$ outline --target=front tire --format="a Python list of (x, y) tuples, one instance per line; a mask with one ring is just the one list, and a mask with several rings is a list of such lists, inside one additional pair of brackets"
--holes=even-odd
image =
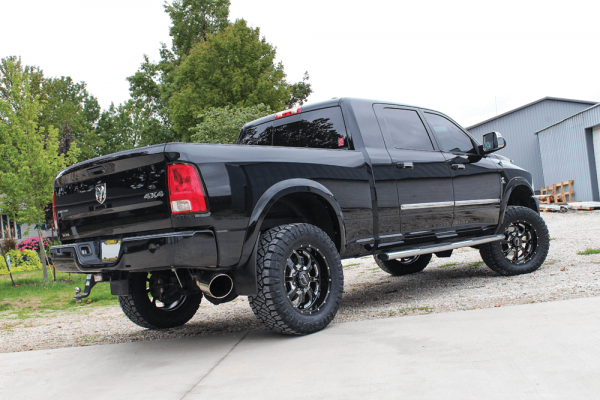
[(170, 271), (158, 271), (151, 274), (145, 273), (129, 273), (129, 294), (125, 296), (119, 296), (119, 303), (126, 316), (133, 322), (142, 327), (152, 329), (162, 329), (180, 326), (188, 322), (198, 310), (203, 294), (179, 295), (179, 284), (175, 275)]
[(505, 236), (504, 240), (488, 243), (481, 246), (480, 253), (483, 260), (490, 269), (502, 275), (509, 276), (530, 273), (540, 268), (547, 256), (549, 249), (549, 232), (545, 222), (538, 213), (528, 208), (519, 206), (509, 206), (506, 211), (504, 220), (500, 230)]
[(317, 227), (309, 224), (289, 224), (270, 229), (262, 234), (258, 246), (257, 268), (258, 292), (257, 296), (249, 296), (249, 303), (257, 318), (270, 329), (283, 334), (298, 335), (309, 334), (323, 329), (333, 320), (340, 306), (343, 290), (343, 269), (336, 247), (327, 234)]
[(393, 276), (400, 276), (417, 273), (423, 271), (427, 266), (432, 258), (432, 254), (426, 254), (424, 255), (418, 255), (413, 257), (398, 259), (384, 261), (379, 259), (376, 254), (374, 257), (376, 264), (385, 272)]

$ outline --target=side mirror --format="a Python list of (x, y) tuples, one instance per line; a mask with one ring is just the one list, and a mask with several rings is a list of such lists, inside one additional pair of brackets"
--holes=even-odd
[(490, 133), (483, 135), (483, 144), (482, 146), (483, 154), (488, 154), (494, 152), (503, 148), (506, 146), (506, 142), (502, 136), (499, 132), (490, 132)]

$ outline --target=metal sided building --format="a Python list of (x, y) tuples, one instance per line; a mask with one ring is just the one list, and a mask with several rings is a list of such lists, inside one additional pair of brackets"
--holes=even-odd
[(535, 190), (539, 193), (539, 188), (562, 181), (546, 180), (543, 169), (537, 132), (596, 104), (595, 102), (550, 97), (546, 97), (466, 128), (480, 143), (484, 134), (494, 131), (500, 132), (505, 138), (507, 142), (507, 147), (497, 153), (514, 160), (516, 164), (532, 173)]
[(600, 201), (599, 187), (600, 167), (600, 103), (574, 114), (535, 133), (539, 142), (544, 178), (548, 184), (558, 183), (573, 179), (574, 201)]

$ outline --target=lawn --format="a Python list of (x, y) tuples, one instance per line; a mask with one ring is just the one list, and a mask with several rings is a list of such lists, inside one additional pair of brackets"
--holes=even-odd
[(52, 311), (75, 311), (97, 306), (118, 305), (117, 296), (110, 295), (110, 287), (108, 283), (100, 283), (93, 287), (91, 294), (88, 298), (82, 299), (82, 304), (77, 304), (73, 298), (75, 293), (74, 288), (78, 285), (83, 291), (86, 276), (82, 274), (71, 274), (69, 280), (69, 274), (56, 272), (56, 281), (52, 281), (52, 276), (49, 270), (50, 283), (44, 283), (42, 270), (26, 272), (17, 272), (12, 275), (17, 286), (13, 288), (9, 275), (0, 275), (0, 318), (8, 316), (12, 317), (25, 318), (40, 316)]

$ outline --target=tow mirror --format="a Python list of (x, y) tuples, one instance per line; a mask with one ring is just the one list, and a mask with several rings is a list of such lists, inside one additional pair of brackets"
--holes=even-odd
[(488, 154), (494, 152), (503, 148), (506, 146), (506, 142), (502, 136), (499, 132), (490, 132), (490, 133), (483, 135), (483, 144), (482, 146), (483, 154)]

